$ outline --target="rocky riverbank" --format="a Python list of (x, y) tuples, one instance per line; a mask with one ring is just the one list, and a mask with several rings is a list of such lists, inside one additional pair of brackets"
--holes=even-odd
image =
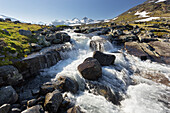
[[(144, 73), (142, 69), (136, 69), (133, 65), (129, 63), (131, 59), (127, 58), (126, 54), (130, 53), (130, 54), (138, 57), (142, 60), (148, 60), (161, 63), (169, 64), (169, 41), (166, 39), (161, 39), (137, 26), (125, 25), (120, 26), (114, 25), (115, 26), (104, 28), (86, 28), (76, 29), (72, 34), (71, 30), (66, 32), (56, 31), (45, 29), (39, 33), (37, 31), (38, 43), (32, 45), (34, 49), (34, 53), (26, 58), (19, 60), (15, 60), (12, 65), (1, 66), (0, 69), (0, 112), (5, 113), (31, 113), (29, 112), (38, 113), (42, 113), (46, 112), (53, 113), (59, 112), (60, 113), (82, 113), (88, 110), (82, 107), (83, 105), (76, 103), (76, 96), (81, 95), (82, 92), (88, 92), (89, 94), (96, 95), (98, 99), (99, 97), (113, 106), (121, 106), (121, 101), (125, 99), (127, 88), (131, 85), (137, 85), (139, 81), (137, 81), (130, 76), (135, 75), (139, 76), (143, 73), (143, 77), (152, 81), (169, 86), (168, 80), (164, 74), (161, 69), (161, 73), (157, 72), (157, 74), (162, 74), (161, 77), (155, 77), (155, 72), (149, 71), (151, 73)], [(113, 51), (113, 43), (115, 48), (119, 47), (118, 51)], [(122, 61), (117, 61), (121, 55), (123, 57)], [(51, 45), (50, 47), (44, 47), (47, 43)], [(53, 73), (48, 74), (49, 69), (51, 69)], [(162, 101), (167, 105), (167, 101), (163, 99)], [(143, 63), (147, 61), (139, 61)], [(169, 98), (166, 94), (165, 98)], [(69, 33), (74, 35), (72, 37)], [(43, 48), (39, 48), (41, 45)], [(112, 50), (106, 52), (106, 50)], [(61, 64), (65, 62), (67, 64)], [(155, 64), (159, 66), (161, 64)], [(33, 77), (35, 79), (29, 79)], [(81, 100), (80, 103), (84, 103)]]

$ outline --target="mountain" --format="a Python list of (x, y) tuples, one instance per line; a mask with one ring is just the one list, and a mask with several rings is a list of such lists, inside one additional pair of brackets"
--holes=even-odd
[(5, 20), (7, 18), (12, 20), (10, 21), (19, 21), (17, 19), (3, 15), (0, 15), (0, 18)]
[(52, 22), (52, 25), (71, 25), (71, 26), (85, 24), (89, 24), (98, 23), (104, 20), (95, 20), (85, 17), (81, 19), (81, 20), (77, 18), (73, 18), (72, 20), (56, 20)]
[(132, 22), (134, 21), (139, 22), (146, 21), (150, 21), (154, 19), (159, 19), (160, 17), (163, 18), (169, 18), (170, 16), (170, 0), (148, 0), (145, 2), (144, 3), (132, 8), (120, 15), (115, 19), (114, 20), (112, 19), (113, 22)]

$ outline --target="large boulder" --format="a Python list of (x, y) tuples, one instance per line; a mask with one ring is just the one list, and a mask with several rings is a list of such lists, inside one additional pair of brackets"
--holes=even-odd
[(115, 55), (113, 55), (105, 54), (99, 51), (95, 51), (93, 54), (93, 58), (97, 59), (102, 66), (108, 66), (114, 64), (115, 59), (116, 59)]
[(26, 30), (20, 29), (19, 32), (20, 35), (29, 36), (33, 35), (32, 34), (32, 32), (28, 30)]
[(90, 57), (86, 59), (85, 59), (83, 63), (78, 66), (78, 69), (81, 74), (85, 79), (92, 80), (96, 80), (100, 77), (102, 76), (102, 69), (100, 63), (95, 59)]
[(33, 52), (41, 50), (43, 48), (41, 46), (35, 43), (31, 43), (30, 45), (32, 49), (32, 51), (35, 51)]
[(11, 105), (9, 104), (5, 104), (1, 106), (0, 107), (0, 113), (8, 113), (11, 107)]
[(53, 91), (52, 93), (48, 93), (45, 98), (45, 102), (44, 105), (45, 109), (51, 113), (57, 113), (59, 107), (62, 102), (63, 98), (62, 99), (62, 94), (57, 90)]
[(41, 105), (37, 105), (35, 106), (34, 106), (21, 112), (22, 113), (44, 113), (43, 107)]
[[(0, 78), (2, 78), (3, 83), (11, 85), (16, 85), (22, 81), (23, 79), (22, 75), (18, 72), (17, 68), (13, 67), (15, 66), (8, 65), (6, 66), (1, 66), (0, 69)], [(2, 81), (0, 84), (1, 86)]]
[(0, 105), (6, 104), (10, 104), (15, 103), (18, 99), (18, 95), (15, 90), (14, 90), (12, 86), (4, 86), (6, 87), (1, 87), (0, 90)]
[(67, 91), (75, 94), (78, 90), (79, 88), (78, 84), (74, 79), (64, 76), (62, 76), (58, 78), (58, 80), (55, 85), (56, 88), (64, 92), (66, 91), (67, 93)]

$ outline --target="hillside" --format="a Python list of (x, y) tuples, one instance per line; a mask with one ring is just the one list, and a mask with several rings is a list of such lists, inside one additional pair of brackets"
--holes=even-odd
[[(120, 15), (115, 19), (112, 20), (112, 22), (126, 22), (143, 21), (149, 21), (153, 19), (158, 19), (159, 17), (166, 18), (170, 18), (170, 0), (148, 0), (142, 4), (139, 5), (132, 8)], [(142, 19), (146, 19), (147, 20), (142, 20)]]

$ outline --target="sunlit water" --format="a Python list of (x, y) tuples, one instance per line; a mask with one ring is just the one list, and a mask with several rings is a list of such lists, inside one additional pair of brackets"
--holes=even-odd
[[(156, 63), (152, 63), (148, 60), (149, 61), (141, 61), (139, 58), (131, 56), (122, 50), (117, 49), (117, 47), (112, 44), (108, 41), (102, 44), (102, 49), (103, 47), (105, 53), (114, 54), (116, 57), (115, 66), (106, 66), (102, 67), (103, 74), (101, 78), (97, 81), (94, 82), (100, 83), (111, 88), (111, 90), (119, 92), (121, 96), (125, 98), (125, 99), (121, 101), (121, 105), (117, 106), (106, 100), (103, 96), (91, 94), (93, 93), (88, 93), (88, 91), (84, 91), (85, 85), (85, 81), (80, 74), (77, 69), (78, 65), (82, 63), (87, 57), (92, 57), (93, 53), (90, 49), (89, 45), (91, 40), (97, 40), (102, 38), (98, 36), (94, 36), (94, 34), (89, 34), (87, 35), (75, 33), (70, 30), (63, 31), (67, 33), (71, 36), (73, 46), (71, 51), (67, 52), (60, 52), (63, 60), (58, 63), (54, 66), (48, 69), (45, 69), (41, 76), (50, 76), (54, 79), (51, 80), (54, 81), (60, 76), (67, 76), (73, 78), (78, 82), (79, 86), (79, 92), (74, 95), (70, 93), (67, 94), (69, 98), (73, 99), (75, 102), (75, 104), (80, 106), (82, 110), (88, 113), (166, 113), (170, 112), (170, 89), (169, 87), (152, 81), (141, 77), (142, 76), (136, 76), (139, 72), (146, 73), (148, 72), (154, 74), (155, 73), (159, 73), (163, 74), (166, 78), (170, 79), (170, 66)], [(114, 51), (120, 51), (119, 52), (114, 53)], [(135, 82), (135, 85), (131, 85), (131, 84)]]

